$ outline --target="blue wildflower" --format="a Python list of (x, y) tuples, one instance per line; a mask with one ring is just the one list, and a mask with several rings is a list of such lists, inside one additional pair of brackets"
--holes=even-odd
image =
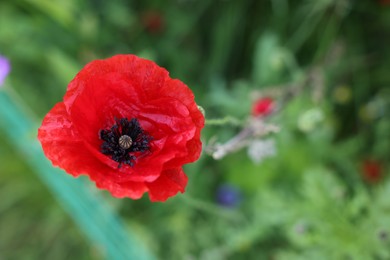
[(242, 197), (240, 190), (236, 187), (232, 185), (227, 184), (223, 184), (225, 185), (222, 185), (217, 189), (216, 196), (217, 203), (221, 205), (221, 206), (230, 207), (234, 207), (238, 206), (241, 201)]

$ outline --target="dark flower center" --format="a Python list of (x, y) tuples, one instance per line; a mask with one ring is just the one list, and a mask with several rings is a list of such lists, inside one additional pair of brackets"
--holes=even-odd
[(101, 146), (101, 152), (106, 155), (108, 155), (115, 161), (119, 163), (118, 168), (120, 168), (122, 164), (126, 164), (133, 166), (136, 159), (137, 158), (150, 151), (150, 147), (149, 144), (152, 139), (152, 137), (142, 129), (137, 119), (133, 118), (129, 121), (126, 117), (121, 119), (115, 119), (116, 123), (109, 129), (104, 129), (100, 130), (99, 135), (100, 139), (104, 141)]

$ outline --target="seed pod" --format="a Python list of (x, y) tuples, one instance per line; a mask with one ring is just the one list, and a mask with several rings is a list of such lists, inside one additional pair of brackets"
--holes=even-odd
[(130, 148), (133, 142), (132, 143), (132, 138), (130, 136), (126, 135), (122, 135), (119, 139), (119, 145), (122, 149), (126, 149), (125, 150)]

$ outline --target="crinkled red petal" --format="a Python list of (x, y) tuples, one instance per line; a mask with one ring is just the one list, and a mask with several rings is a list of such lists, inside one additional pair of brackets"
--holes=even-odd
[(52, 162), (54, 166), (59, 166), (72, 175), (76, 177), (87, 172), (92, 174), (96, 173), (96, 169), (107, 168), (100, 160), (91, 155), (90, 151), (84, 146), (84, 141), (77, 132), (74, 131), (72, 122), (70, 120), (69, 116), (66, 111), (63, 102), (56, 104), (50, 112), (45, 117), (40, 128), (38, 130), (38, 138), (41, 143), (44, 153)]
[(141, 198), (144, 193), (148, 190), (147, 186), (142, 182), (126, 182), (118, 183), (114, 182), (110, 179), (105, 177), (101, 178), (90, 178), (97, 183), (96, 184), (97, 188), (108, 190), (114, 197), (121, 198), (127, 197), (133, 199), (137, 199)]
[(188, 182), (188, 178), (185, 174), (181, 168), (173, 168), (175, 169), (164, 170), (159, 178), (153, 182), (146, 184), (149, 190), (149, 194), (150, 200), (154, 202), (157, 201), (164, 202), (170, 197), (174, 196), (179, 192), (183, 193)]

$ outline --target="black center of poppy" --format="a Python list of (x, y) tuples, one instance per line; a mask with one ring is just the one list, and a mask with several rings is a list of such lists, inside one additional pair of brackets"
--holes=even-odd
[(143, 130), (140, 125), (137, 119), (133, 118), (129, 121), (126, 117), (121, 119), (115, 119), (116, 123), (109, 129), (104, 129), (100, 130), (99, 135), (100, 139), (104, 141), (101, 146), (101, 152), (106, 155), (108, 155), (115, 161), (119, 163), (118, 168), (120, 168), (122, 164), (127, 164), (133, 167), (136, 158), (142, 156), (146, 152), (150, 151), (150, 147), (149, 144), (152, 139), (152, 137)]

